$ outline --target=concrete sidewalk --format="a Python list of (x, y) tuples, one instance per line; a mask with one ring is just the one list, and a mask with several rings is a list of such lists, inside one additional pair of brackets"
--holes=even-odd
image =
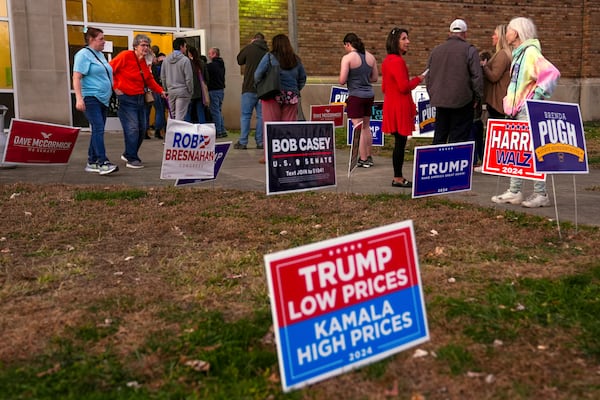
[[(81, 132), (68, 166), (18, 166), (14, 168), (0, 168), (0, 185), (20, 182), (46, 184), (95, 185), (121, 185), (144, 187), (173, 186), (174, 180), (160, 180), (163, 141), (154, 138), (145, 141), (140, 150), (140, 156), (146, 167), (142, 169), (127, 169), (119, 157), (124, 147), (122, 132), (107, 132), (105, 139), (108, 157), (121, 168), (118, 172), (105, 176), (85, 172), (90, 132)], [(557, 211), (559, 222), (569, 221), (579, 224), (600, 226), (600, 170), (596, 169), (587, 174), (548, 176), (547, 189), (553, 201), (551, 207), (529, 209), (513, 205), (499, 205), (491, 202), (490, 198), (505, 191), (508, 187), (509, 178), (474, 173), (471, 191), (442, 195), (454, 200), (502, 210), (508, 209), (542, 216), (555, 220)], [(252, 137), (248, 150), (236, 150), (231, 147), (215, 180), (202, 183), (196, 186), (211, 188), (229, 188), (266, 192), (265, 165), (257, 163), (263, 152), (254, 148)], [(410, 189), (391, 187), (393, 172), (391, 158), (374, 157), (375, 165), (372, 169), (356, 169), (349, 180), (347, 176), (349, 149), (338, 149), (336, 153), (337, 173), (337, 187), (325, 190), (343, 193), (400, 193), (410, 195)], [(533, 191), (533, 182), (524, 181), (524, 195), (528, 196)], [(231, 135), (218, 142), (237, 142), (239, 135)], [(404, 170), (407, 177), (412, 175), (412, 163), (405, 163)], [(556, 196), (554, 202), (554, 187)]]

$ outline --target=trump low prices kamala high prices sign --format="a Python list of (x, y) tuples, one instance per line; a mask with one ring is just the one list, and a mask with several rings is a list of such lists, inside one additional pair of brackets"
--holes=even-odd
[(305, 386), (368, 364), (429, 340), (429, 336), (412, 221), (406, 221), (276, 253), (265, 255), (265, 261), (283, 389), (287, 391)]

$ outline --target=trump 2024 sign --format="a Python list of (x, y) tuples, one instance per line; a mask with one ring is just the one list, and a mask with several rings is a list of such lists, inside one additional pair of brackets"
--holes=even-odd
[(371, 363), (428, 340), (429, 336), (412, 221), (405, 221), (346, 236), (267, 255), (265, 261), (277, 346), (282, 385), (285, 391), (299, 388)]

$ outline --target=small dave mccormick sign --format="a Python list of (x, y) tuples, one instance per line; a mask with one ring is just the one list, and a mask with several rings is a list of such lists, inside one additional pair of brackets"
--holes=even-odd
[(268, 281), (283, 389), (287, 391), (305, 386), (368, 364), (429, 340), (428, 330), (412, 221), (407, 221), (264, 256)]

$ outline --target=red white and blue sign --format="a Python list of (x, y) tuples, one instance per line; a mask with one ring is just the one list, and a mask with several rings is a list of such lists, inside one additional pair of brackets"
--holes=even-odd
[(188, 179), (177, 179), (174, 186), (183, 186), (188, 185), (215, 180), (221, 168), (223, 162), (232, 142), (219, 142), (215, 144), (215, 155), (214, 174), (214, 178)]
[(504, 176), (536, 180), (545, 180), (545, 174), (535, 172), (533, 157), (533, 150), (529, 125), (527, 121), (499, 119), (489, 119), (487, 125), (486, 141), (482, 169), (482, 173)]
[(374, 362), (429, 340), (429, 335), (412, 221), (406, 221), (264, 256), (277, 345), (282, 385), (285, 391), (299, 388)]
[(467, 142), (448, 144), (424, 146), (415, 147), (414, 153), (415, 165), (413, 173), (413, 188), (412, 197), (415, 198), (471, 190), (472, 178), (472, 170), (474, 147), (474, 142)]
[(584, 130), (579, 105), (577, 104), (528, 100), (526, 103), (534, 151), (534, 167), (536, 172), (549, 173), (589, 173)]

